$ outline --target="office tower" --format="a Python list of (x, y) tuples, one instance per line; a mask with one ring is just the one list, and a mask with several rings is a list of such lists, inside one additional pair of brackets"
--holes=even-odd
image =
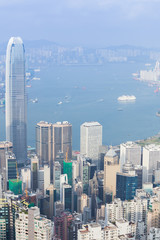
[(91, 164), (89, 167), (89, 173), (90, 179), (92, 179), (94, 175), (95, 171), (96, 173), (97, 167), (95, 164)]
[(71, 213), (66, 211), (62, 213), (61, 214), (61, 215), (55, 217), (54, 220), (54, 234), (56, 239), (66, 240), (70, 240), (68, 238), (68, 233), (69, 235), (68, 231), (71, 225), (73, 217)]
[(62, 174), (60, 177), (60, 201), (63, 202), (63, 184), (68, 184), (68, 178), (67, 174)]
[(79, 212), (80, 212), (80, 204), (78, 200), (83, 192), (83, 186), (82, 182), (78, 179), (76, 179), (74, 185), (73, 184), (74, 188), (73, 192), (74, 190), (73, 194), (74, 193), (73, 197), (74, 205), (74, 211)]
[(29, 168), (23, 168), (21, 169), (21, 173), (22, 187), (23, 191), (26, 189), (31, 189), (31, 169)]
[(37, 156), (33, 156), (35, 157), (31, 158), (31, 182), (32, 190), (35, 191), (38, 189), (38, 178), (39, 164), (39, 160)]
[(46, 193), (46, 189), (49, 187), (50, 183), (50, 167), (48, 165), (44, 165), (44, 196)]
[(87, 223), (90, 221), (91, 221), (91, 208), (86, 206), (87, 207), (84, 207), (82, 216), (83, 222), (84, 223), (86, 224)]
[(38, 171), (38, 189), (42, 191), (45, 197), (46, 193), (46, 189), (49, 187), (50, 183), (50, 167), (48, 165), (44, 165), (44, 168), (40, 168)]
[(49, 212), (47, 216), (47, 218), (51, 219), (52, 220), (53, 220), (54, 212), (54, 207), (56, 200), (56, 190), (53, 184), (50, 184), (46, 190), (46, 195), (49, 196), (49, 201), (48, 206), (49, 204)]
[(58, 122), (52, 125), (52, 129), (53, 143), (53, 160), (55, 161), (58, 155), (58, 154), (63, 152), (64, 157), (66, 160), (66, 156), (70, 161), (72, 158), (72, 126), (69, 122), (65, 121), (61, 122)]
[(60, 198), (60, 183), (61, 169), (61, 164), (57, 161), (56, 160), (53, 164), (53, 182), (54, 186), (56, 189), (57, 200), (61, 199)]
[(138, 182), (138, 178), (134, 170), (133, 172), (127, 173), (117, 173), (116, 180), (116, 197), (121, 199), (122, 201), (126, 200), (130, 200), (133, 199), (136, 193), (137, 186)]
[(40, 166), (44, 166), (44, 164), (49, 164), (51, 167), (52, 155), (52, 135), (51, 137), (52, 131), (52, 124), (47, 122), (42, 121), (38, 123), (37, 122), (36, 129), (36, 149), (37, 155), (39, 159), (39, 162)]
[(91, 203), (90, 205), (90, 198), (88, 197), (89, 196), (83, 193), (82, 195), (78, 197), (78, 206), (79, 212), (83, 213), (84, 208), (86, 207), (90, 207)]
[(83, 176), (82, 180), (83, 184), (83, 192), (87, 194), (88, 194), (89, 182), (90, 177), (89, 174), (89, 170), (90, 164), (87, 162), (83, 162)]
[(68, 178), (68, 185), (69, 183), (72, 187), (72, 161), (63, 161), (63, 174), (67, 174)]
[(81, 229), (82, 227), (82, 221), (79, 217), (78, 214), (74, 213), (73, 214), (73, 219), (70, 226), (69, 230), (69, 234), (68, 239), (77, 240), (78, 240), (78, 229)]
[(79, 178), (80, 174), (80, 170), (79, 161), (73, 160), (72, 163), (72, 177), (73, 181), (78, 178)]
[(115, 151), (111, 148), (106, 154), (104, 158), (104, 193), (103, 191), (104, 196), (103, 197), (105, 203), (107, 199), (106, 200), (107, 195), (106, 197), (107, 194), (111, 195), (112, 200), (116, 194), (116, 176), (117, 172), (120, 172), (120, 165), (119, 161), (118, 156)]
[(142, 185), (143, 175), (143, 167), (138, 165), (135, 165), (134, 168), (136, 174), (138, 179), (136, 180), (138, 181), (137, 184), (137, 189), (142, 189)]
[(6, 170), (4, 175), (3, 173), (3, 189), (6, 191), (8, 187), (7, 184), (8, 186), (8, 181), (12, 179), (17, 179), (17, 174), (16, 161), (17, 163), (15, 155), (11, 152), (6, 152)]
[(160, 220), (159, 222), (160, 216), (160, 201), (159, 201), (152, 199), (152, 202), (150, 206), (149, 205), (149, 210), (151, 211), (148, 211), (147, 218), (147, 231), (148, 229), (148, 232), (151, 227), (160, 228)]
[(54, 209), (54, 216), (60, 216), (63, 211), (63, 203), (60, 201), (56, 201), (54, 205), (55, 206)]
[(155, 145), (151, 144), (152, 145), (148, 145), (144, 147), (143, 148), (143, 164), (142, 162), (143, 170), (143, 183), (148, 182), (152, 182), (153, 180), (153, 170), (155, 170), (157, 169), (157, 165), (160, 158), (160, 147), (159, 145)]
[(97, 122), (86, 122), (82, 124), (80, 128), (80, 153), (86, 157), (91, 158), (93, 161), (97, 166), (98, 168), (99, 148), (102, 144), (102, 125)]
[(65, 210), (72, 212), (73, 207), (72, 204), (73, 203), (72, 198), (73, 198), (72, 193), (72, 187), (68, 184), (64, 183), (62, 187), (62, 191), (63, 195), (62, 202), (64, 207), (64, 211)]
[(139, 165), (133, 165), (132, 163), (128, 162), (127, 162), (123, 165), (122, 170), (122, 172), (125, 173), (135, 172), (135, 173), (137, 176), (137, 189), (142, 189), (142, 173), (143, 167)]
[(120, 158), (121, 172), (123, 166), (126, 162), (130, 162), (135, 165), (141, 165), (141, 146), (140, 146), (137, 144), (133, 142), (127, 142), (120, 145)]
[(25, 52), (23, 42), (21, 38), (17, 37), (11, 37), (8, 43), (6, 57), (6, 94), (5, 98), (6, 104), (6, 140), (13, 143), (13, 151), (16, 156), (17, 161), (19, 166), (23, 166), (27, 158), (27, 103), (26, 99), (25, 76)]
[(100, 170), (104, 170), (104, 157), (106, 153), (109, 149), (108, 150), (108, 146), (103, 145), (99, 147), (99, 164), (98, 169)]
[(10, 179), (16, 179), (17, 177), (16, 161), (16, 158), (14, 154), (10, 152), (7, 152), (6, 155), (6, 180), (8, 181)]
[(6, 152), (12, 152), (13, 148), (13, 144), (11, 142), (3, 141), (1, 142), (0, 143), (0, 172), (3, 173), (3, 172), (6, 167)]

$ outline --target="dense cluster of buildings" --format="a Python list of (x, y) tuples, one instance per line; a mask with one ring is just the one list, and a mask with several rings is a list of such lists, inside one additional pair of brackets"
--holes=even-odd
[(160, 79), (160, 65), (159, 61), (157, 61), (154, 69), (152, 70), (141, 70), (140, 73), (140, 80), (145, 81), (154, 82), (152, 83), (159, 81)]
[(58, 240), (91, 240), (95, 239), (100, 240), (133, 240), (138, 239), (143, 240), (160, 239), (160, 146), (152, 144), (141, 147), (139, 144), (132, 142), (123, 143), (118, 146), (102, 146), (102, 125), (98, 122), (85, 122), (80, 127), (80, 152), (72, 151), (72, 124), (67, 121), (52, 123), (42, 121), (36, 124), (36, 152), (29, 148), (27, 156), (27, 137), (26, 132), (27, 128), (26, 113), (25, 70), (24, 46), (21, 38), (11, 38), (7, 47), (6, 70), (6, 141), (0, 142), (0, 240), (9, 239), (13, 240), (17, 239)]

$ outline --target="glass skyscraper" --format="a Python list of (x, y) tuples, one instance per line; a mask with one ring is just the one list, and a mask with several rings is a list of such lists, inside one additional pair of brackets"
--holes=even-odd
[(6, 57), (6, 140), (13, 142), (13, 151), (16, 156), (17, 161), (19, 165), (24, 164), (27, 158), (27, 115), (26, 117), (27, 112), (27, 108), (25, 84), (25, 54), (24, 45), (22, 39), (18, 37), (11, 37), (8, 43)]

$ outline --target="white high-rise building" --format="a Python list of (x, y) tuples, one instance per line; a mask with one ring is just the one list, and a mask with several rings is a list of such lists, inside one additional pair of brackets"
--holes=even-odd
[(53, 225), (51, 221), (44, 217), (41, 217), (40, 214), (39, 210), (37, 207), (33, 207), (29, 209), (28, 208), (28, 213), (24, 212), (24, 211), (17, 214), (15, 222), (15, 224), (16, 240), (28, 239), (29, 240), (35, 239), (36, 240), (50, 240), (52, 239), (53, 231)]
[(141, 165), (141, 146), (140, 146), (137, 144), (133, 142), (129, 142), (131, 141), (124, 143), (120, 145), (120, 160), (121, 172), (123, 166), (126, 162), (130, 162), (135, 165)]
[(38, 189), (42, 191), (44, 193), (44, 197), (46, 195), (46, 191), (50, 184), (50, 167), (48, 165), (44, 165), (44, 168), (40, 168), (38, 171)]
[(157, 169), (157, 165), (160, 159), (160, 146), (158, 145), (150, 144), (152, 145), (150, 145), (143, 147), (143, 165), (142, 163), (143, 169), (143, 183), (148, 182), (152, 182), (153, 173), (154, 172), (152, 171)]
[(24, 164), (27, 158), (27, 107), (25, 81), (25, 52), (23, 42), (20, 37), (11, 37), (8, 43), (6, 55), (6, 94), (5, 98), (6, 102), (6, 140), (13, 143), (13, 151), (16, 157), (18, 164)]
[(26, 189), (31, 189), (31, 169), (29, 168), (22, 168), (21, 171), (21, 175), (22, 183), (23, 191)]
[(92, 159), (96, 164), (96, 165), (98, 164), (98, 160), (99, 148), (102, 144), (102, 126), (100, 123), (96, 122), (86, 122), (82, 124), (80, 128), (80, 150), (81, 154)]
[(56, 188), (56, 192), (59, 196), (60, 194), (60, 183), (61, 169), (61, 164), (57, 161), (55, 161), (53, 165), (53, 181), (54, 187)]

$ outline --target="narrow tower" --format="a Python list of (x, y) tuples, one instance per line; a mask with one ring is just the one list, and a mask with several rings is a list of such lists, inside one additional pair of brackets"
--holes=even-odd
[(24, 45), (22, 39), (18, 37), (11, 37), (8, 43), (6, 55), (6, 98), (5, 96), (6, 104), (6, 140), (13, 142), (13, 151), (16, 156), (17, 161), (19, 166), (24, 165), (27, 158), (27, 115), (26, 117), (27, 109), (26, 95), (25, 84), (25, 54)]

